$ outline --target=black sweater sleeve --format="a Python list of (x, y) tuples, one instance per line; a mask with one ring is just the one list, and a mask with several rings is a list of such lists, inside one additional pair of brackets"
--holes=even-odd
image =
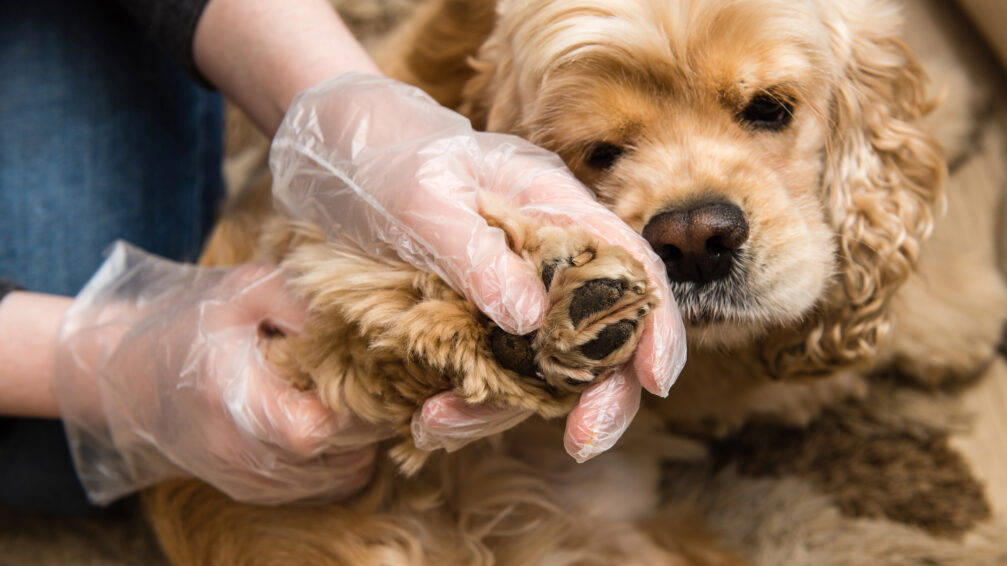
[(153, 40), (157, 43), (179, 64), (203, 84), (207, 84), (195, 65), (193, 54), (193, 40), (196, 27), (204, 9), (209, 0), (116, 0), (138, 23)]

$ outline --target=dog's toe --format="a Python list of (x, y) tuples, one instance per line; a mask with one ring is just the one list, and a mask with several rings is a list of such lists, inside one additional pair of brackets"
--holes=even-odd
[(510, 334), (498, 327), (494, 327), (490, 334), (490, 345), (493, 356), (499, 365), (504, 368), (527, 377), (536, 377), (539, 371), (535, 363), (535, 356), (532, 346), (532, 335), (522, 336)]
[(627, 290), (627, 283), (622, 280), (603, 278), (588, 281), (573, 292), (573, 297), (570, 303), (569, 316), (572, 323), (575, 327), (588, 317), (608, 310), (620, 300)]
[(593, 360), (602, 360), (632, 339), (638, 324), (636, 320), (624, 319), (602, 329), (594, 339), (580, 346), (579, 351), (587, 358)]

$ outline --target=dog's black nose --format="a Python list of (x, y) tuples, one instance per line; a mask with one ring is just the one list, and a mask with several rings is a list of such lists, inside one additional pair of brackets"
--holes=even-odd
[(688, 281), (704, 284), (725, 277), (730, 271), (736, 252), (748, 238), (749, 227), (744, 213), (736, 206), (725, 203), (708, 203), (693, 207), (661, 213), (653, 217), (644, 228), (643, 235), (666, 264), (669, 277), (672, 281), (684, 282)]

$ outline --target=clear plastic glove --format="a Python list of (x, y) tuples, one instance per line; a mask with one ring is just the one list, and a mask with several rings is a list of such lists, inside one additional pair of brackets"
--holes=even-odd
[(259, 329), (262, 322), (289, 333), (299, 333), (307, 314), (304, 307), (284, 292), (284, 275), (275, 267), (251, 264), (232, 268), (204, 268), (165, 261), (121, 242), (115, 245), (109, 258), (76, 299), (65, 317), (57, 350), (55, 388), (78, 473), (92, 500), (101, 504), (166, 478), (196, 476), (238, 500), (264, 504), (346, 497), (365, 485), (371, 476), (376, 441), (388, 436), (348, 414), (337, 414), (324, 407), (315, 394), (298, 392), (271, 370), (259, 347)]
[[(547, 306), (545, 289), (532, 267), (507, 248), (503, 232), (488, 226), (477, 210), (480, 192), (490, 192), (530, 214), (547, 218), (554, 223), (588, 227), (603, 241), (623, 247), (646, 266), (650, 285), (660, 302), (649, 318), (633, 361), (610, 378), (589, 388), (567, 421), (566, 448), (581, 462), (611, 447), (630, 423), (639, 405), (640, 385), (656, 395), (666, 395), (685, 362), (684, 327), (668, 288), (664, 266), (642, 237), (593, 199), (589, 191), (572, 176), (559, 157), (515, 136), (474, 131), (466, 118), (443, 107), (416, 88), (381, 77), (349, 73), (315, 86), (296, 97), (275, 137), (270, 155), (275, 203), (292, 217), (310, 220), (325, 228), (331, 241), (349, 242), (371, 255), (401, 258), (420, 269), (438, 274), (508, 332), (525, 335), (540, 324)], [(512, 426), (528, 415), (511, 410), (470, 407), (449, 394), (431, 398), (414, 419), (413, 433), (419, 447), (455, 449), (474, 439)]]

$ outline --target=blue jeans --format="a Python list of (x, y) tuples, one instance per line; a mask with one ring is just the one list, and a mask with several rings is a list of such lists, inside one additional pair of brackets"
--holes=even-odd
[[(123, 238), (147, 250), (176, 260), (195, 260), (224, 192), (221, 174), (222, 106), (219, 95), (203, 90), (153, 45), (111, 0), (0, 0), (0, 237), (0, 273), (18, 281), (28, 290), (74, 296), (102, 261), (103, 250), (116, 238)], [(0, 420), (0, 506), (60, 510), (84, 509), (85, 503), (68, 455), (60, 423), (7, 419)]]

